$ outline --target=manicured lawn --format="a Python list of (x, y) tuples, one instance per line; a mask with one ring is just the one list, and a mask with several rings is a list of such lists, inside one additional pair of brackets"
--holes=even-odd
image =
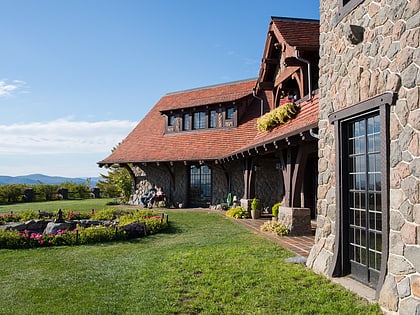
[(63, 209), (67, 209), (75, 211), (79, 211), (84, 212), (91, 211), (92, 209), (99, 210), (107, 208), (106, 203), (115, 200), (111, 198), (99, 198), (97, 199), (71, 200), (61, 200), (45, 202), (18, 203), (14, 204), (7, 204), (9, 205), (0, 204), (0, 215), (3, 214), (9, 213), (12, 211), (15, 213), (26, 210), (33, 210), (37, 211), (39, 210), (49, 212), (56, 212), (59, 208)]
[(86, 246), (46, 248), (30, 250), (0, 250), (0, 314), (380, 314), (378, 305), (371, 305), (340, 287), (329, 282), (326, 278), (316, 275), (303, 266), (285, 263), (284, 258), (294, 255), (275, 243), (252, 233), (235, 223), (216, 213), (168, 210), (171, 228), (166, 232), (129, 242), (101, 244)]

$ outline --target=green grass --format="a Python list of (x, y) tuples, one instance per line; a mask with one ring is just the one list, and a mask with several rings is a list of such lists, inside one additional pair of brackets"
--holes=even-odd
[(92, 209), (99, 210), (107, 208), (106, 203), (115, 200), (111, 198), (100, 198), (96, 199), (72, 200), (62, 200), (43, 202), (20, 203), (4, 205), (0, 205), (0, 215), (3, 214), (9, 213), (12, 211), (15, 213), (26, 210), (33, 210), (37, 211), (39, 210), (49, 212), (57, 211), (59, 208), (66, 209), (83, 212), (91, 211)]
[(167, 232), (128, 242), (101, 244), (86, 246), (45, 248), (30, 250), (0, 250), (0, 314), (380, 314), (378, 306), (369, 304), (355, 295), (332, 283), (324, 277), (315, 274), (303, 266), (285, 263), (284, 259), (293, 255), (275, 243), (251, 232), (218, 214), (213, 213), (172, 210), (169, 214), (170, 228)]

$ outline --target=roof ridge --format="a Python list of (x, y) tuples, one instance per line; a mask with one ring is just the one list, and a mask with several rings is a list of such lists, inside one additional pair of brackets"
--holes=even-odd
[(271, 16), (272, 21), (273, 20), (278, 20), (276, 21), (282, 20), (286, 21), (303, 22), (318, 22), (319, 24), (320, 20), (319, 19), (315, 19), (301, 18), (283, 17), (275, 16)]
[(248, 79), (238, 80), (224, 83), (216, 84), (205, 86), (199, 87), (183, 90), (172, 92), (166, 93), (165, 96), (167, 96), (177, 94), (194, 91), (207, 89), (217, 87), (232, 85), (245, 82), (254, 81), (258, 79), (256, 78), (250, 78)]

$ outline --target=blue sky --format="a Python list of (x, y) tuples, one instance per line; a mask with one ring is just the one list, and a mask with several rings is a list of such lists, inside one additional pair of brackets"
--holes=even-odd
[(165, 93), (257, 77), (271, 15), (277, 16), (319, 19), (319, 2), (311, 0), (275, 1), (183, 0), (120, 0), (62, 0), (0, 0), (0, 37), (2, 41), (0, 52), (0, 175), (12, 176), (39, 173), (56, 176), (93, 177), (107, 171), (97, 167), (96, 162), (109, 155), (112, 148), (124, 138)]

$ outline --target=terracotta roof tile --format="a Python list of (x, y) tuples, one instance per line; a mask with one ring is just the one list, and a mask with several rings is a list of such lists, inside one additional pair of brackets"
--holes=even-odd
[(189, 108), (197, 106), (228, 102), (238, 100), (244, 97), (252, 94), (252, 89), (254, 88), (256, 80), (252, 79), (250, 80), (233, 82), (228, 84), (218, 85), (172, 93), (165, 95), (158, 103), (160, 111), (165, 111), (183, 108)]
[[(260, 112), (260, 102), (251, 96), (252, 100), (246, 112), (239, 122), (237, 128), (225, 129), (218, 129), (185, 133), (175, 133), (164, 135), (165, 119), (159, 112), (163, 109), (167, 109), (166, 104), (174, 104), (172, 97), (179, 99), (187, 98), (183, 93), (189, 94), (191, 90), (174, 94), (169, 94), (161, 99), (109, 157), (99, 162), (102, 166), (104, 164), (138, 162), (154, 162), (196, 160), (209, 160), (220, 159), (238, 151), (275, 139), (280, 139), (286, 135), (305, 129), (316, 124), (318, 117), (317, 97), (311, 102), (302, 105), (301, 110), (294, 119), (270, 132), (257, 132), (256, 122)], [(255, 81), (246, 81), (235, 85), (240, 89), (254, 85)], [(205, 88), (194, 92), (206, 96)], [(219, 86), (220, 90), (224, 90), (226, 86)]]
[(298, 48), (308, 48), (319, 49), (319, 20), (297, 19), (276, 17), (272, 17), (273, 24), (277, 27), (278, 30), (282, 35), (285, 40), (290, 46), (294, 46)]

